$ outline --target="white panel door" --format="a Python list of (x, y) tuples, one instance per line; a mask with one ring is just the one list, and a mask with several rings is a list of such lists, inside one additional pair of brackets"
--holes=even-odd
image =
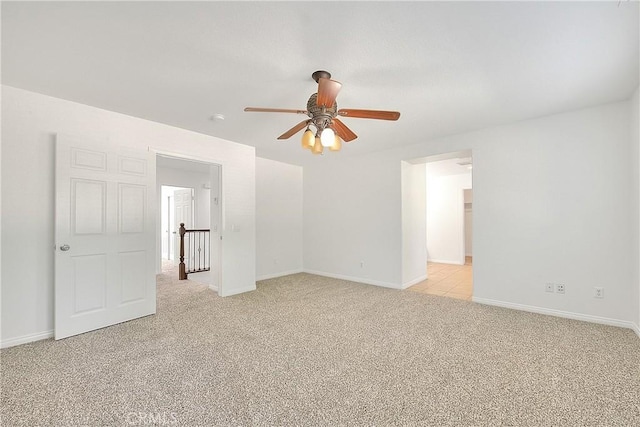
[[(193, 189), (181, 189), (179, 190), (174, 190), (174, 235), (176, 239), (174, 246), (174, 257), (175, 263), (179, 263), (180, 253), (180, 237), (179, 232), (180, 224), (184, 223), (186, 229), (193, 229)], [(189, 260), (185, 259), (185, 263), (189, 264)], [(184, 237), (188, 240), (188, 235)]]
[(83, 141), (59, 135), (56, 139), (56, 202), (55, 311), (55, 340), (156, 313), (155, 255), (155, 156), (149, 152), (112, 149), (105, 145), (93, 146)]

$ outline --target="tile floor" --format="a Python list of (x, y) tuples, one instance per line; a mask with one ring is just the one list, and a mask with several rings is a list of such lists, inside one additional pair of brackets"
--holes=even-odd
[(429, 262), (427, 265), (429, 279), (408, 288), (408, 290), (441, 296), (449, 297), (466, 300), (471, 300), (472, 292), (472, 258), (467, 256), (465, 265), (460, 265), (433, 263)]

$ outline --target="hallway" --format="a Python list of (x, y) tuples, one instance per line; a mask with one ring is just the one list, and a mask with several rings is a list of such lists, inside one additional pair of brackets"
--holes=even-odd
[(427, 266), (429, 278), (426, 280), (408, 288), (408, 290), (425, 293), (433, 295), (442, 296), (470, 301), (472, 296), (473, 283), (472, 262), (472, 257), (467, 256), (465, 265), (460, 265), (433, 263), (429, 262)]

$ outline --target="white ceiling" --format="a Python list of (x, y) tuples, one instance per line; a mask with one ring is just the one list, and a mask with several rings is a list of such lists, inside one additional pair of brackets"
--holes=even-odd
[(429, 177), (435, 177), (455, 175), (466, 174), (470, 174), (473, 172), (470, 168), (472, 160), (469, 156), (464, 158), (456, 158), (432, 162), (428, 162), (426, 166), (426, 172)]
[[(176, 126), (254, 146), (260, 156), (301, 164), (312, 155), (301, 148), (298, 134), (286, 142), (276, 142), (276, 137), (305, 118), (295, 114), (243, 113), (244, 106), (304, 109), (309, 95), (317, 90), (310, 73), (323, 68), (344, 84), (337, 100), (339, 107), (398, 110), (403, 114), (398, 122), (349, 119), (342, 120), (360, 137), (331, 156), (352, 156), (396, 146), (424, 142), (435, 137), (626, 99), (639, 84), (638, 2), (600, 2), (158, 2), (73, 2), (65, 3), (2, 2), (2, 83)], [(209, 119), (217, 112), (227, 116), (221, 123)]]

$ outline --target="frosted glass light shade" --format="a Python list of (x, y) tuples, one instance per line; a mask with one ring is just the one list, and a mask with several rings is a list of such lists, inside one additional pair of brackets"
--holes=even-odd
[(306, 149), (310, 149), (314, 146), (315, 142), (315, 136), (313, 132), (309, 129), (307, 129), (304, 133), (302, 137), (302, 147)]
[(314, 145), (311, 150), (313, 154), (321, 154), (323, 151), (323, 146), (320, 138), (315, 138), (315, 142)]
[(342, 142), (339, 136), (335, 134), (334, 143), (328, 148), (332, 151), (338, 151), (341, 149), (342, 143)]
[(323, 130), (322, 129), (321, 138), (321, 143), (323, 147), (330, 147), (334, 144), (335, 134), (333, 130), (328, 127)]

